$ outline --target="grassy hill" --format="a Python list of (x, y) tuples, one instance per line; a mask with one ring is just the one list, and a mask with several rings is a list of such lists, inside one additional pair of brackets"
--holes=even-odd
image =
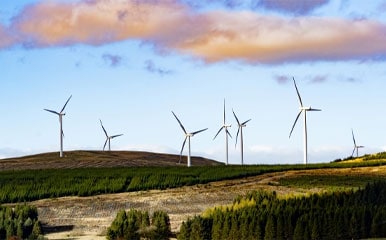
[[(68, 152), (65, 152), (65, 157), (59, 158), (58, 152), (46, 153), (21, 157), (17, 158), (12, 158), (0, 160), (0, 170), (16, 170), (39, 169), (58, 169), (91, 168), (98, 167), (102, 168), (117, 167), (140, 167), (155, 166), (159, 167), (180, 166), (186, 166), (186, 157), (183, 157), (181, 164), (178, 163), (180, 158), (179, 155), (165, 154), (148, 152), (130, 151), (72, 151)], [(223, 165), (223, 163), (201, 157), (192, 157), (192, 166), (210, 166)]]

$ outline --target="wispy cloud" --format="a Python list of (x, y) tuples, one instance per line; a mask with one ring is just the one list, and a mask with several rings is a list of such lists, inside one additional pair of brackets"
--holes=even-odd
[(7, 30), (4, 26), (0, 24), (0, 49), (3, 48), (9, 47), (9, 46), (13, 45), (15, 41), (12, 38)]
[(310, 12), (316, 8), (321, 6), (329, 2), (329, 0), (259, 0), (256, 5), (262, 7), (269, 9), (281, 11), (290, 13), (299, 14), (306, 14)]
[[(30, 47), (52, 47), (84, 44), (97, 46), (114, 42), (129, 40), (138, 40), (151, 45), (161, 52), (171, 52), (193, 56), (207, 63), (234, 60), (254, 64), (258, 63), (267, 64), (279, 64), (288, 62), (355, 60), (371, 59), (384, 60), (386, 55), (386, 24), (374, 20), (364, 19), (348, 19), (328, 17), (314, 17), (304, 16), (291, 18), (269, 15), (264, 15), (251, 11), (221, 10), (213, 11), (198, 11), (187, 4), (176, 0), (153, 0), (139, 1), (135, 0), (121, 1), (99, 0), (84, 0), (70, 3), (56, 2), (42, 2), (31, 5), (25, 8), (14, 18), (8, 27), (0, 26), (0, 49), (21, 44)], [(311, 6), (315, 7), (326, 2), (321, 0), (313, 0)], [(277, 1), (264, 0), (265, 4), (273, 4)], [(296, 0), (300, 5), (305, 4), (306, 0)]]
[(155, 73), (161, 75), (171, 74), (173, 72), (170, 70), (168, 70), (157, 67), (152, 60), (148, 60), (146, 61), (145, 62), (145, 69), (150, 72), (153, 73)]
[(106, 63), (110, 66), (113, 67), (115, 67), (121, 64), (122, 60), (122, 57), (118, 55), (110, 54), (107, 53), (102, 55), (102, 58), (105, 62)]
[(328, 78), (328, 76), (326, 75), (318, 75), (311, 77), (309, 82), (312, 84), (318, 83), (322, 83), (327, 82)]
[(282, 75), (275, 75), (274, 78), (277, 83), (282, 85), (287, 83), (287, 82), (291, 80), (292, 79), (288, 76)]

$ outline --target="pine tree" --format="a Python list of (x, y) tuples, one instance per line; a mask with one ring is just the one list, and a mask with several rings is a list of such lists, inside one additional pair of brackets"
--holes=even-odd
[(177, 238), (179, 240), (190, 240), (191, 224), (192, 222), (189, 218), (187, 222), (183, 222), (180, 228), (180, 232), (178, 233)]
[(160, 239), (158, 240), (165, 239), (169, 239), (169, 237), (171, 233), (170, 221), (169, 217), (166, 212), (161, 211), (157, 211), (153, 213), (152, 222), (152, 226), (154, 227), (154, 231), (152, 237), (152, 239)]
[(33, 226), (31, 235), (30, 235), (32, 239), (37, 239), (42, 236), (42, 230), (41, 223), (39, 221), (35, 221), (34, 225)]
[(264, 240), (267, 240), (276, 239), (276, 229), (274, 216), (271, 213), (268, 217), (265, 228), (265, 233)]

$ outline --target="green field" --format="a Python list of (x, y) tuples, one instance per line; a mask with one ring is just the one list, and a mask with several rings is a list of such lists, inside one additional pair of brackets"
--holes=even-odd
[(158, 189), (164, 189), (230, 179), (240, 178), (259, 175), (265, 173), (293, 170), (299, 170), (327, 168), (353, 168), (357, 167), (386, 165), (386, 160), (375, 160), (371, 161), (344, 163), (315, 164), (303, 165), (264, 165), (242, 166), (208, 166), (187, 168), (182, 166), (178, 167), (159, 167), (95, 168), (61, 169), (26, 170), (2, 171), (0, 175), (0, 203), (13, 203), (30, 201), (39, 199), (60, 197), (65, 196), (88, 196), (108, 193), (112, 193)]

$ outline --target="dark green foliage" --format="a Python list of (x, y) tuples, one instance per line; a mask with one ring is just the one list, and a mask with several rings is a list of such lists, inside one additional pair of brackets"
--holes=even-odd
[(151, 220), (151, 226), (148, 212), (143, 212), (136, 210), (131, 210), (127, 212), (123, 210), (118, 212), (116, 217), (107, 231), (107, 239), (112, 240), (118, 239), (137, 240), (141, 239), (160, 240), (168, 239), (171, 233), (169, 216), (164, 212), (160, 211), (154, 212), (153, 216)]
[(385, 165), (386, 161), (378, 160), (355, 163), (341, 163), (319, 164), (297, 165), (266, 165), (244, 166), (216, 166), (194, 167), (190, 168), (182, 167), (145, 167), (123, 168), (93, 168), (34, 170), (3, 171), (0, 175), (0, 203), (23, 202), (46, 198), (50, 198), (66, 196), (87, 196), (108, 193), (114, 193), (130, 191), (171, 188), (202, 183), (260, 175), (264, 173), (291, 170), (313, 169), (324, 168), (340, 168), (370, 166)]
[[(375, 237), (386, 237), (386, 181), (371, 183), (364, 188), (357, 191), (327, 193), (308, 197), (304, 197), (285, 199), (278, 199), (275, 193), (269, 193), (261, 191), (252, 192), (242, 198), (238, 197), (234, 202), (234, 208), (220, 209), (214, 209), (207, 217), (196, 217), (183, 224), (178, 239), (222, 239), (226, 240), (237, 239), (310, 239), (316, 240), (321, 239), (359, 239)], [(243, 207), (243, 202), (255, 202), (255, 205), (247, 204)], [(212, 235), (203, 235), (208, 232)], [(210, 221), (209, 225), (203, 224)]]
[(165, 240), (169, 239), (170, 233), (171, 235), (170, 220), (168, 214), (162, 211), (157, 211), (153, 213), (152, 221), (152, 225), (154, 229), (151, 235), (151, 239), (160, 240)]
[(25, 205), (18, 205), (13, 208), (9, 207), (0, 206), (0, 239), (7, 239), (11, 238), (18, 239), (37, 239), (43, 235), (41, 230), (40, 223), (38, 220), (38, 216), (36, 207), (29, 206)]

